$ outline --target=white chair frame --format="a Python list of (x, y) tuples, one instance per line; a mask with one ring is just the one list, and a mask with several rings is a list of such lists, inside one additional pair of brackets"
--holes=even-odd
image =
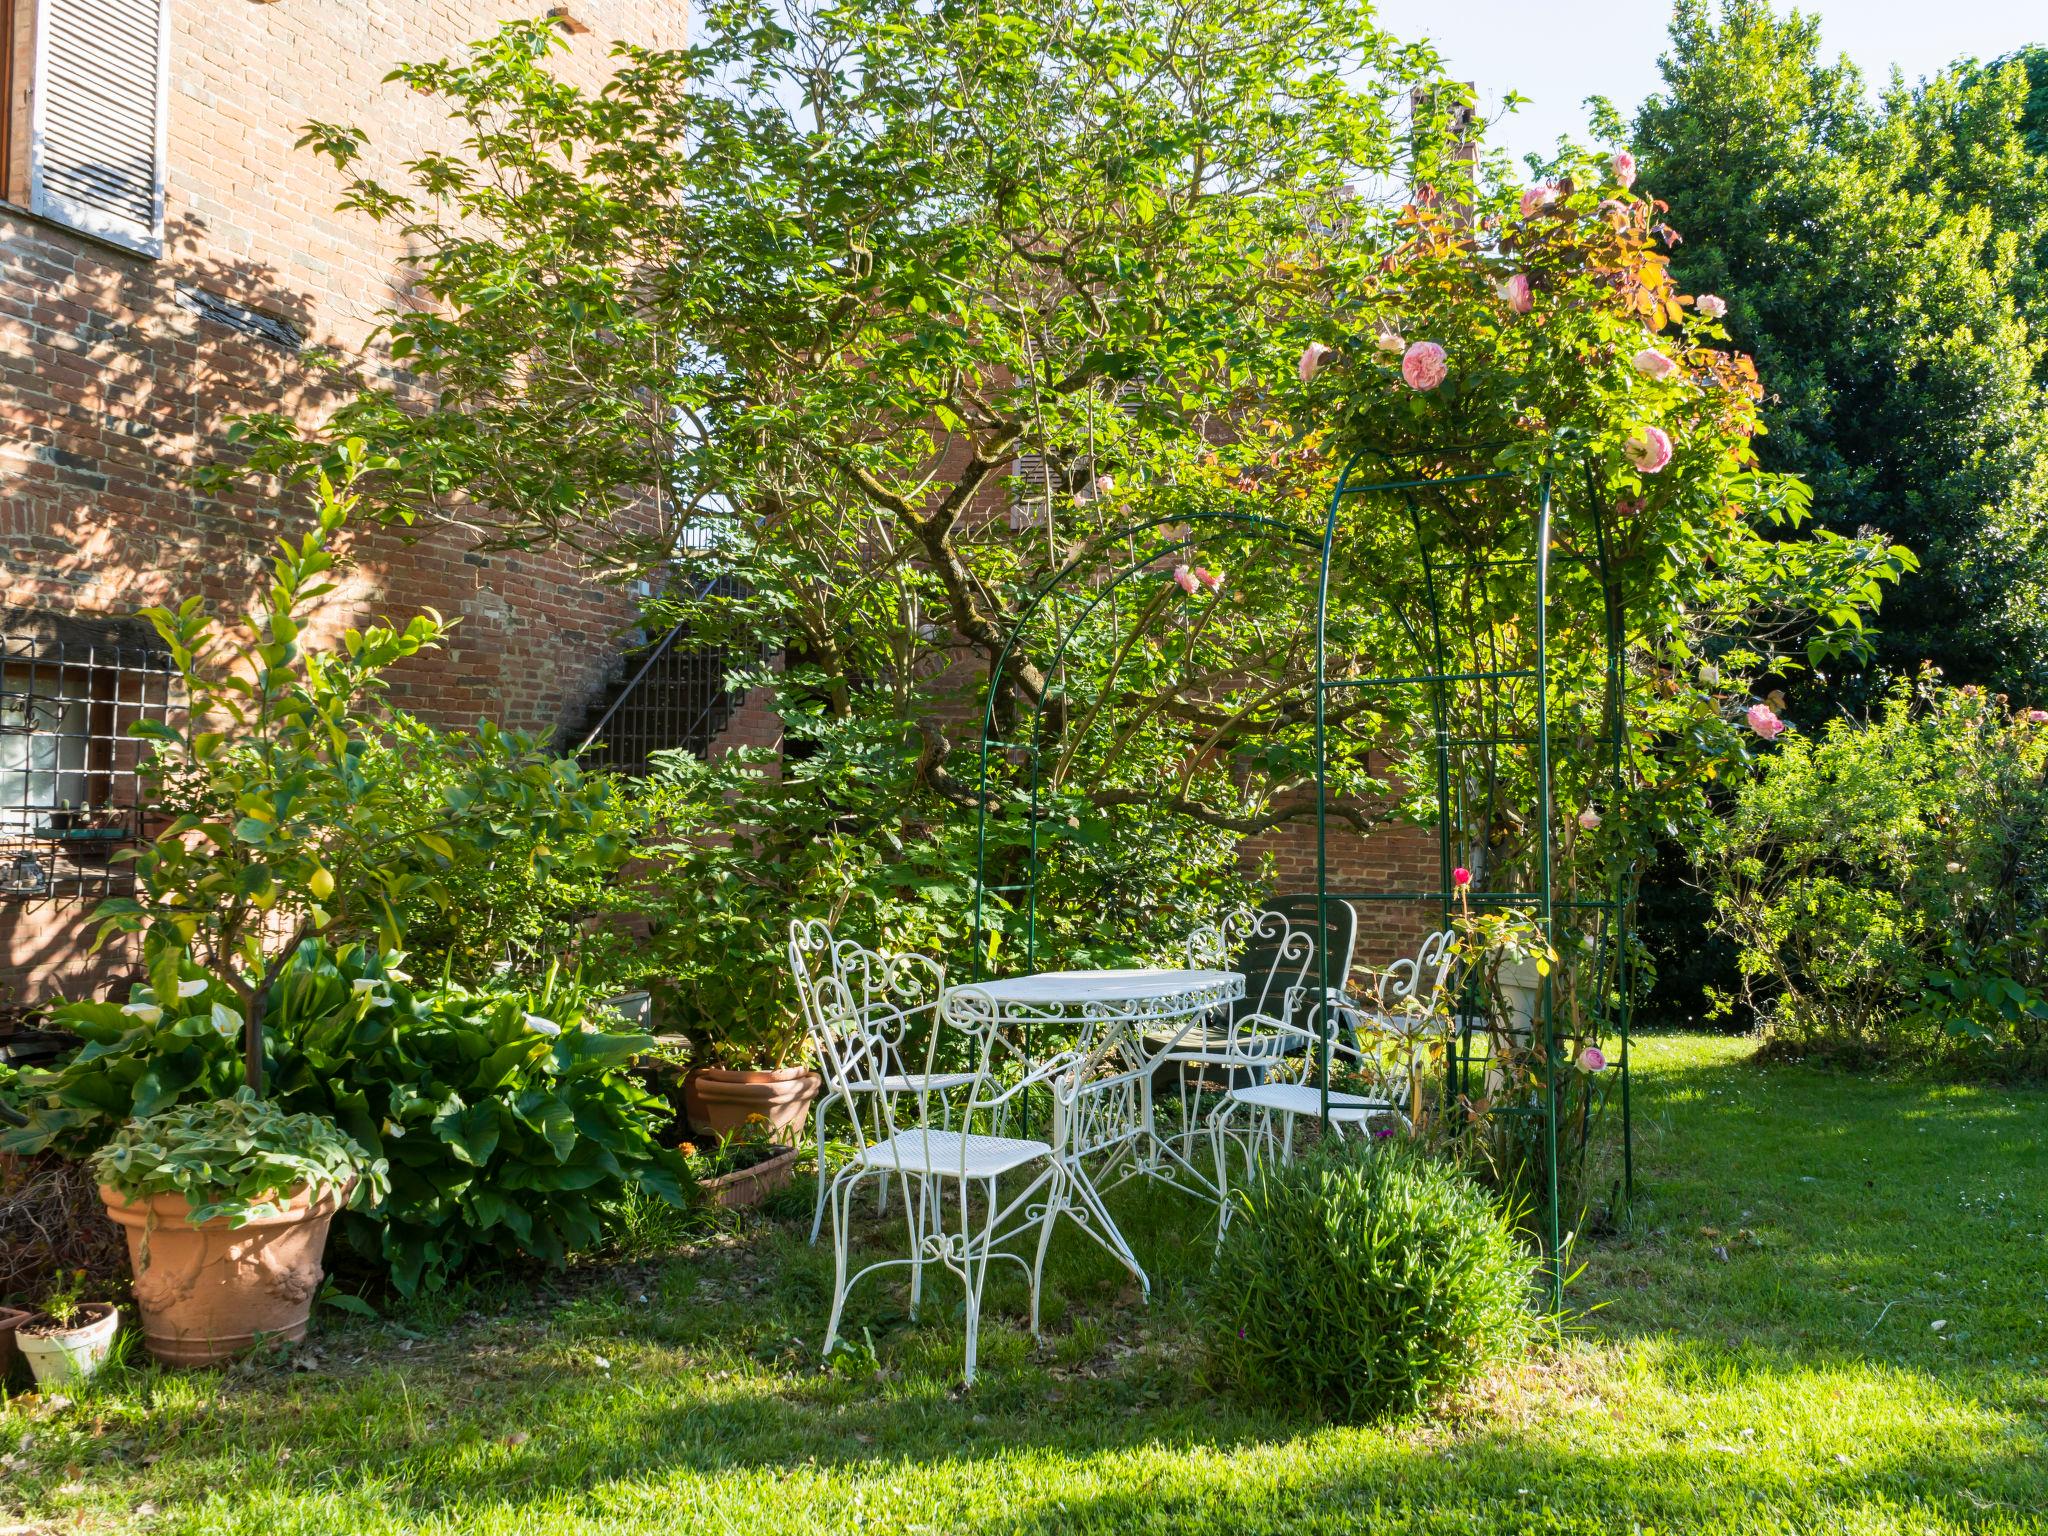
[[(872, 1032), (859, 1026), (863, 1005), (838, 967), (827, 973), (809, 962), (832, 944), (820, 925), (792, 924), (789, 959), (807, 997), (807, 1018), (829, 1095), (839, 1101), (855, 1134), (855, 1154), (831, 1176), (826, 1198), (832, 1213), (834, 1295), (823, 1346), (827, 1354), (836, 1345), (848, 1293), (862, 1278), (886, 1269), (909, 1267), (911, 1314), (921, 1305), (924, 1268), (935, 1261), (962, 1279), (966, 1290), (965, 1380), (971, 1384), (976, 1374), (979, 1326), (989, 1260), (998, 1257), (1018, 1263), (1029, 1277), (1031, 1333), (1038, 1335), (1043, 1264), (1054, 1226), (1065, 1205), (1067, 1175), (1053, 1142), (975, 1132), (975, 1124), (1002, 1124), (1011, 1105), (1036, 1086), (1051, 1090), (1057, 1122), (1068, 1118), (1088, 1063), (1084, 1052), (1069, 1051), (1034, 1067), (1022, 1059), (994, 1022), (940, 1011), (944, 1027), (963, 1031), (974, 1066), (960, 1095), (961, 1131), (897, 1124), (899, 1093), (871, 1091), (860, 1085), (885, 1077)], [(897, 1179), (903, 1192), (909, 1256), (879, 1260), (849, 1274), (851, 1201), (860, 1179), (877, 1176)], [(922, 956), (859, 951), (856, 946), (842, 952), (851, 973), (868, 979), (870, 999), (906, 998), (921, 1009), (939, 967)], [(1038, 1240), (1031, 1260), (1001, 1245), (1035, 1226)], [(941, 1030), (934, 1029), (926, 1048), (925, 1076), (933, 1076)], [(949, 1185), (957, 1197), (958, 1225), (948, 1231), (945, 1198)], [(1002, 1199), (998, 1182), (1007, 1175), (1023, 1176), (1024, 1186)], [(977, 1194), (983, 1203), (979, 1220), (973, 1211)]]
[[(973, 1081), (973, 1073), (935, 1071), (927, 1048), (923, 1072), (907, 1070), (905, 1048), (920, 1027), (929, 1041), (936, 1040), (938, 1006), (946, 985), (943, 965), (920, 956), (893, 957), (877, 954), (836, 936), (825, 922), (796, 920), (791, 925), (791, 969), (808, 1025), (814, 1033), (827, 1027), (861, 1034), (861, 1042), (841, 1042), (841, 1059), (860, 1063), (860, 1073), (848, 1082), (851, 1116), (883, 1096), (910, 1095), (917, 1100), (919, 1122), (925, 1121), (936, 1104), (943, 1127), (950, 1128), (954, 1095)], [(822, 1092), (810, 1111), (810, 1133), (818, 1160), (811, 1244), (818, 1242), (827, 1201), (826, 1117), (836, 1098)], [(826, 962), (833, 977), (843, 984), (852, 1007), (834, 1010), (829, 1018), (818, 1008), (818, 985), (811, 973), (815, 961)], [(886, 1211), (889, 1180), (879, 1179), (878, 1209)], [(871, 1113), (867, 1129), (874, 1133), (877, 1125)]]
[[(1328, 1118), (1332, 1134), (1339, 1137), (1386, 1119), (1412, 1130), (1412, 1117), (1401, 1105), (1415, 1093), (1415, 1046), (1437, 1029), (1444, 989), (1454, 955), (1452, 932), (1428, 934), (1415, 955), (1394, 961), (1377, 978), (1374, 1010), (1361, 1010), (1341, 988), (1332, 988), (1317, 1005), (1313, 988), (1298, 988), (1272, 1032), (1290, 1044), (1268, 1056), (1267, 1082), (1229, 1090), (1209, 1121), (1219, 1198), (1219, 1238), (1230, 1220), (1229, 1182), (1232, 1147), (1240, 1151), (1247, 1175), (1261, 1157), (1277, 1149), (1283, 1164), (1292, 1160), (1295, 1128), (1299, 1120)], [(1341, 1058), (1363, 1075), (1378, 1075), (1387, 1092), (1367, 1095), (1330, 1090), (1326, 1100), (1317, 1078), (1327, 1049), (1333, 1070)], [(1397, 1071), (1387, 1074), (1377, 1043), (1390, 1038), (1405, 1047)], [(1292, 1081), (1281, 1075), (1298, 1062)]]

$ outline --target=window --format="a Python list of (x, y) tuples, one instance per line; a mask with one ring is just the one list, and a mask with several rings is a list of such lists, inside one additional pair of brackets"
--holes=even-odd
[(147, 747), (129, 733), (137, 720), (169, 720), (174, 700), (169, 660), (146, 629), (133, 623), (12, 615), (0, 640), (0, 899), (94, 899), (127, 891), (132, 883), (127, 864), (113, 856), (144, 832), (138, 770)]
[(7, 94), (3, 156), (7, 195), (41, 216), (104, 240), (152, 256), (162, 255), (168, 91), (168, 0), (0, 0), (0, 23), (4, 23)]

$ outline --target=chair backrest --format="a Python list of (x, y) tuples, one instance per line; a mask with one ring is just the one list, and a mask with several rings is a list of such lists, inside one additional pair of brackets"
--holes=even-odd
[(1441, 929), (1426, 936), (1413, 957), (1405, 957), (1390, 964), (1380, 977), (1377, 993), (1380, 1014), (1390, 1017), (1398, 1012), (1434, 1011), (1441, 999), (1455, 955), (1455, 932)]
[(806, 1025), (829, 1097), (838, 1099), (861, 1137), (880, 1140), (895, 1133), (893, 1094), (876, 1091), (875, 1085), (906, 1072), (905, 1047), (920, 1025), (926, 1038), (915, 1069), (929, 1073), (938, 1042), (937, 1013), (945, 982), (942, 964), (918, 954), (868, 950), (849, 940), (838, 939), (822, 920), (793, 920), (788, 949), (792, 977), (803, 1006)]
[(1329, 985), (1341, 991), (1349, 975), (1356, 943), (1356, 912), (1347, 901), (1332, 900), (1319, 932), (1318, 898), (1312, 895), (1279, 896), (1258, 913), (1243, 907), (1191, 934), (1186, 947), (1190, 967), (1235, 970), (1246, 978), (1245, 996), (1231, 1007), (1230, 1022), (1233, 1026), (1252, 1018), (1278, 1020), (1313, 1028), (1313, 1017), (1289, 1018), (1297, 997), (1312, 997), (1321, 988), (1323, 971), (1317, 955), (1327, 949)]

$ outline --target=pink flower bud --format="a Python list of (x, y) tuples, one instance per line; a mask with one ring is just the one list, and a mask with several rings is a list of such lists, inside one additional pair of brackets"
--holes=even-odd
[(1183, 564), (1175, 567), (1171, 577), (1186, 594), (1193, 595), (1198, 589), (1198, 579), (1188, 566)]
[(1298, 376), (1305, 385), (1314, 378), (1325, 360), (1333, 354), (1334, 349), (1322, 342), (1311, 342), (1301, 354), (1298, 363)]
[(1404, 352), (1407, 345), (1404, 338), (1396, 332), (1384, 331), (1377, 336), (1376, 344), (1381, 353), (1398, 354)]
[(1611, 157), (1610, 166), (1614, 179), (1624, 189), (1632, 188), (1636, 177), (1636, 160), (1628, 151), (1621, 151)]
[(1643, 474), (1656, 474), (1668, 465), (1673, 455), (1673, 447), (1669, 435), (1658, 427), (1648, 425), (1623, 443), (1624, 454), (1632, 466)]
[(1531, 185), (1522, 192), (1519, 202), (1519, 212), (1522, 219), (1527, 219), (1552, 202), (1557, 195), (1556, 188), (1546, 185)]
[(1470, 885), (1472, 881), (1472, 875), (1470, 870), (1461, 866), (1453, 869), (1452, 876), (1453, 885), (1457, 888), (1462, 888)]
[(1602, 823), (1602, 818), (1597, 809), (1591, 806), (1586, 806), (1579, 814), (1577, 818), (1578, 826), (1587, 831), (1596, 830)]
[(1496, 286), (1498, 295), (1515, 313), (1527, 314), (1533, 306), (1533, 291), (1529, 277), (1522, 273), (1515, 273)]
[(1749, 707), (1745, 714), (1746, 722), (1755, 735), (1766, 741), (1773, 740), (1787, 728), (1787, 723), (1767, 704), (1759, 702)]
[(1448, 370), (1445, 349), (1433, 341), (1420, 341), (1409, 346), (1403, 357), (1401, 368), (1402, 376), (1409, 386), (1418, 391), (1431, 391), (1441, 385), (1447, 376)]
[(1096, 476), (1093, 485), (1094, 490), (1097, 495), (1107, 494), (1115, 490), (1115, 482), (1112, 476), (1108, 474)]
[(1727, 302), (1719, 296), (1712, 294), (1704, 294), (1697, 298), (1695, 306), (1698, 313), (1706, 318), (1718, 321), (1727, 314)]
[(1579, 1069), (1589, 1074), (1598, 1073), (1606, 1068), (1608, 1062), (1599, 1047), (1588, 1045), (1580, 1053), (1577, 1059)]
[(1670, 377), (1677, 369), (1677, 365), (1672, 359), (1653, 348), (1644, 348), (1634, 355), (1632, 362), (1636, 370), (1645, 377), (1654, 380), (1660, 380)]

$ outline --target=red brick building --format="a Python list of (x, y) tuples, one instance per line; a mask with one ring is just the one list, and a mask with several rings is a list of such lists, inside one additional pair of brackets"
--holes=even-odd
[[(167, 703), (152, 636), (125, 618), (142, 605), (199, 593), (232, 612), (246, 605), (276, 534), (299, 525), (303, 506), (267, 485), (222, 500), (194, 490), (189, 470), (220, 458), (230, 415), (281, 404), (315, 418), (326, 404), (304, 353), (329, 345), (381, 366), (369, 337), (381, 311), (404, 299), (403, 249), (388, 232), (334, 207), (339, 189), (332, 168), (294, 145), (302, 124), (324, 119), (366, 128), (370, 169), (385, 172), (455, 134), (435, 103), (383, 78), (398, 62), (446, 56), (511, 16), (556, 13), (571, 43), (560, 67), (574, 78), (601, 78), (615, 38), (666, 47), (684, 40), (685, 0), (426, 0), (382, 7), (309, 0), (0, 0), (0, 550), (7, 643), (0, 693), (0, 1001), (87, 989), (121, 962), (85, 957), (81, 922), (128, 822), (134, 782), (126, 725)], [(366, 531), (329, 623), (432, 607), (460, 622), (445, 652), (401, 678), (398, 704), (458, 724), (484, 715), (538, 731), (579, 723), (618, 668), (636, 615), (631, 595), (594, 584), (561, 559), (476, 552), (461, 535), (441, 529), (412, 540)]]

